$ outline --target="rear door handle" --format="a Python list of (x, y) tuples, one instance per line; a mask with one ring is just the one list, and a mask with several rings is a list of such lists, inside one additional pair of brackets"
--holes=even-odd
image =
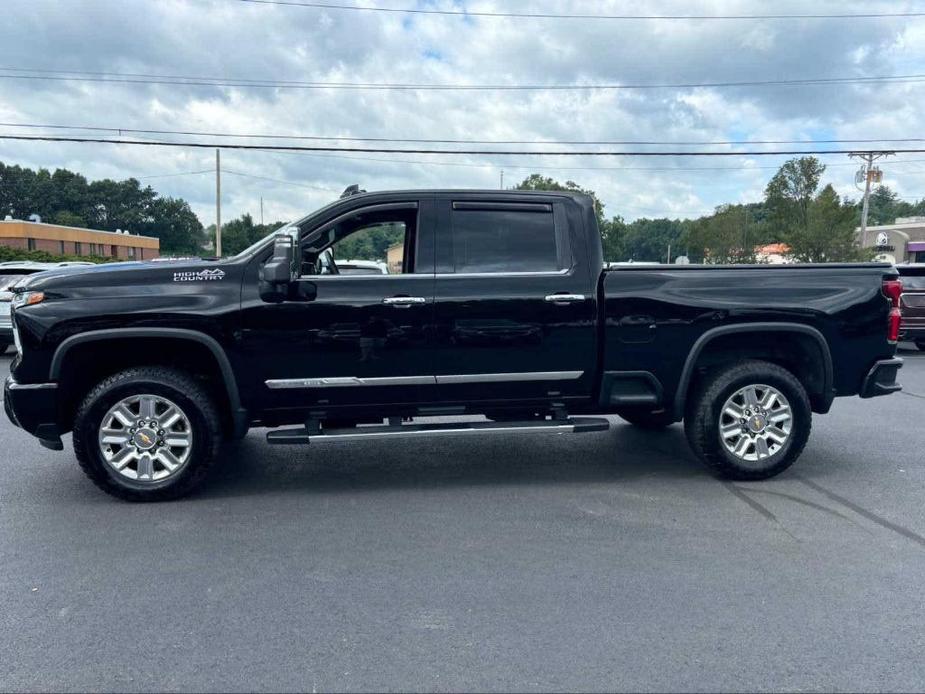
[(582, 302), (586, 300), (585, 295), (563, 293), (561, 294), (553, 294), (545, 296), (545, 301), (547, 302), (560, 304)]
[(394, 297), (383, 298), (382, 303), (386, 305), (400, 307), (405, 307), (413, 305), (426, 304), (426, 297), (400, 296), (396, 296)]

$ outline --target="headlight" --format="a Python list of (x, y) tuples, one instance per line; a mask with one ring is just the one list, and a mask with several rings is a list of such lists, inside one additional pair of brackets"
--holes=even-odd
[(34, 291), (30, 292), (25, 292), (14, 294), (11, 303), (12, 308), (15, 309), (40, 303), (45, 299), (44, 293), (39, 291)]

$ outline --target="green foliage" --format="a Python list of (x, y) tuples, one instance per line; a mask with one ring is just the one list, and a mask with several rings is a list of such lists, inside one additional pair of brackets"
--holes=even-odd
[(754, 250), (760, 231), (760, 224), (754, 224), (750, 234), (749, 226), (750, 208), (745, 205), (727, 205), (717, 208), (713, 215), (702, 217), (689, 224), (684, 236), (684, 242), (693, 261), (721, 264), (752, 263), (756, 260)]
[[(886, 186), (881, 185), (871, 191), (870, 195), (868, 217), (868, 225), (893, 224), (898, 217), (905, 217), (925, 215), (925, 199), (912, 203), (899, 199), (896, 193)], [(862, 208), (862, 201), (858, 201), (855, 205), (856, 211), (856, 222), (859, 226)]]
[(802, 157), (797, 159), (791, 159), (783, 164), (767, 185), (765, 193), (765, 202), (768, 212), (769, 222), (783, 233), (790, 231), (793, 227), (805, 228), (808, 223), (809, 207), (818, 189), (825, 166), (814, 157)]
[[(226, 256), (234, 255), (242, 251), (282, 226), (285, 222), (277, 222), (270, 224), (255, 224), (251, 215), (246, 213), (240, 217), (222, 224), (222, 253)], [(211, 224), (206, 231), (206, 235), (210, 238), (214, 238), (215, 226)]]
[(602, 239), (603, 255), (605, 261), (612, 262), (625, 258), (625, 243), (627, 231), (627, 226), (622, 217), (616, 216), (609, 220), (605, 220), (600, 226)]
[(124, 259), (96, 256), (82, 256), (60, 255), (38, 250), (27, 250), (9, 247), (0, 245), (0, 262), (19, 261), (52, 262), (79, 261), (98, 263), (103, 263), (124, 261)]
[(513, 189), (518, 190), (557, 191), (569, 191), (582, 193), (591, 197), (593, 201), (595, 211), (598, 219), (598, 222), (602, 227), (604, 223), (604, 206), (593, 191), (581, 187), (573, 181), (567, 181), (564, 185), (549, 177), (545, 177), (540, 174), (533, 173), (526, 178)]
[(199, 254), (205, 241), (202, 225), (184, 200), (158, 196), (150, 186), (142, 187), (137, 179), (131, 178), (121, 181), (106, 179), (90, 182), (80, 174), (59, 168), (52, 173), (45, 169), (33, 170), (15, 165), (9, 166), (0, 162), (0, 217), (9, 214), (18, 219), (26, 219), (32, 214), (38, 214), (43, 220), (64, 225), (110, 231), (128, 229), (135, 233), (160, 238), (162, 254)]
[(765, 204), (769, 212), (768, 220), (772, 233), (789, 246), (794, 259), (809, 262), (831, 262), (854, 261), (865, 258), (867, 252), (860, 249), (855, 232), (857, 216), (854, 204), (842, 201), (830, 184), (817, 193), (825, 167), (812, 156), (788, 160), (767, 185)]
[(854, 206), (850, 204), (843, 204), (831, 185), (827, 185), (810, 203), (807, 209), (807, 221), (805, 227), (793, 225), (783, 239), (791, 248), (791, 253), (795, 259), (805, 262), (843, 262), (869, 260), (872, 253), (862, 250), (858, 244), (855, 229), (855, 213)]
[(386, 262), (387, 258), (387, 248), (404, 241), (405, 227), (403, 223), (387, 223), (364, 228), (336, 243), (333, 249), (335, 260), (344, 260), (359, 259)]
[(648, 262), (666, 262), (670, 245), (673, 258), (681, 253), (680, 241), (683, 230), (683, 223), (679, 220), (673, 220), (665, 218), (654, 219), (640, 218), (627, 225), (623, 238), (623, 256), (628, 260)]

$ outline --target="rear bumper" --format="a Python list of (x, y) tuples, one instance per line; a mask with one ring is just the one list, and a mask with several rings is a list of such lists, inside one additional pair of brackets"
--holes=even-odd
[(58, 423), (58, 387), (56, 383), (18, 384), (13, 377), (8, 376), (4, 385), (4, 409), (11, 422), (39, 439), (43, 446), (60, 451), (63, 447), (60, 438), (61, 432)]
[(861, 398), (868, 398), (890, 394), (901, 390), (901, 385), (896, 382), (897, 373), (904, 361), (900, 358), (892, 358), (875, 362), (865, 378), (859, 394)]

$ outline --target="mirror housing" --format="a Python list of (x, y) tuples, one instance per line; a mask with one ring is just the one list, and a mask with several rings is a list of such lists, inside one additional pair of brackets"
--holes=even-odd
[(292, 229), (277, 234), (274, 241), (273, 256), (259, 269), (259, 292), (262, 299), (267, 302), (276, 303), (282, 302), (288, 297), (291, 284), (298, 278), (298, 260), (296, 252), (298, 229)]

